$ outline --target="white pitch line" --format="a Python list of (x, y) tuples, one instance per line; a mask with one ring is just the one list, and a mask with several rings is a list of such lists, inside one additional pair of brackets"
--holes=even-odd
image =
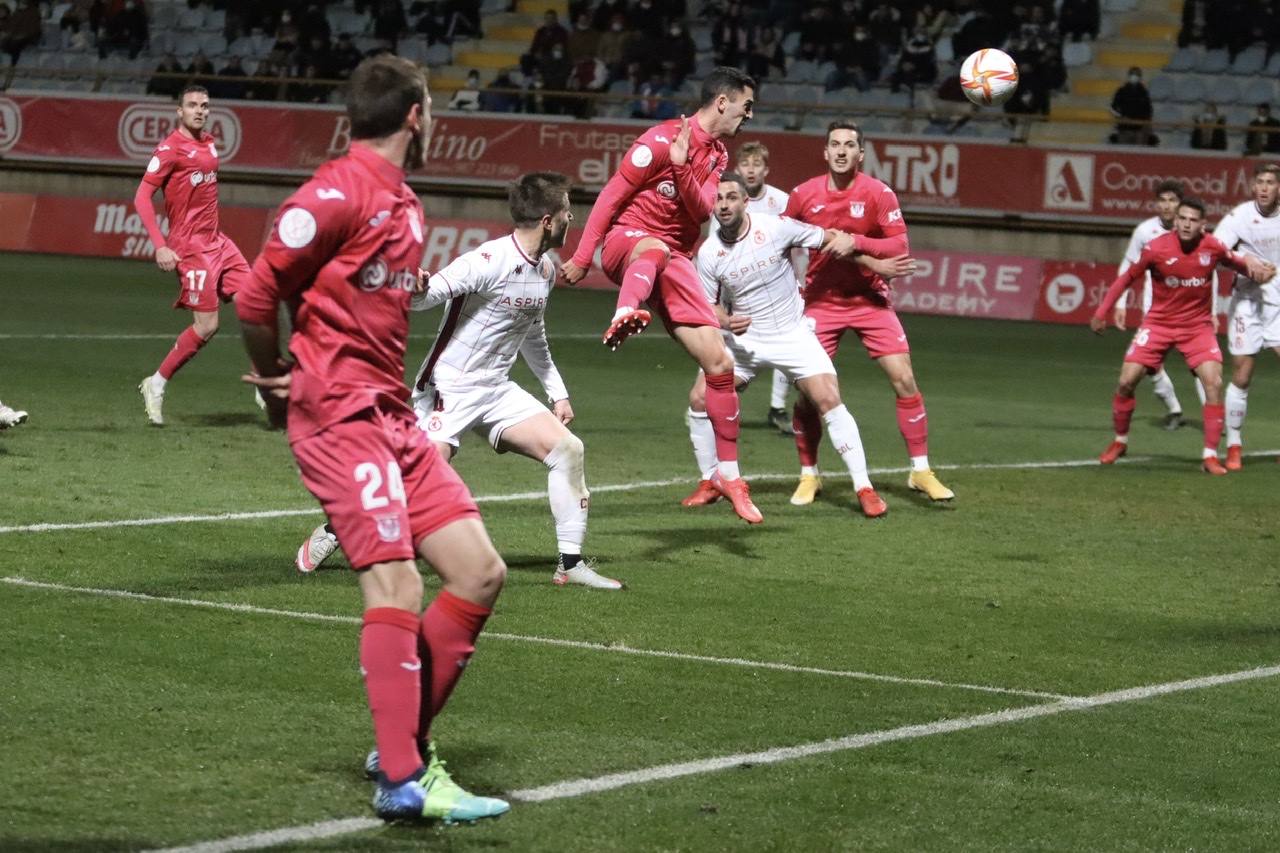
[[(572, 798), (637, 785), (742, 767), (778, 763), (892, 743), (1019, 722), (1253, 680), (1280, 676), (1280, 666), (1269, 666), (1230, 673), (1131, 688), (1074, 699), (893, 728), (793, 746), (656, 766), (634, 771), (563, 781), (539, 787), (512, 791), (506, 795), (510, 800), (533, 803)], [(204, 842), (195, 845), (169, 848), (162, 853), (232, 853), (300, 841), (317, 840), (380, 828), (383, 822), (370, 818), (352, 818), (345, 821), (333, 820)]]
[[(1036, 698), (1069, 701), (1074, 697), (1061, 694), (1038, 691), (855, 671), (836, 670), (777, 662), (699, 655), (674, 651), (633, 648), (629, 646), (498, 632), (486, 631), (481, 636), (491, 639), (627, 655), (803, 674), (811, 674), (848, 679)], [(139, 601), (333, 623), (362, 624), (359, 617), (286, 610), (238, 603), (160, 596), (126, 590), (82, 587), (9, 576), (0, 578), (0, 582), (13, 586), (51, 591), (68, 592)]]

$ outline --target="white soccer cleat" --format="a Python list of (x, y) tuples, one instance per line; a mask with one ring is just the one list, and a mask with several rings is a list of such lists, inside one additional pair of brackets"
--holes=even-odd
[(254, 390), (254, 401), (256, 406), (261, 410), (265, 412), (266, 408), (266, 402), (261, 393), (260, 389), (256, 388)]
[(300, 573), (312, 573), (338, 549), (338, 538), (326, 529), (326, 525), (322, 524), (316, 528), (305, 542), (300, 546), (295, 559), (295, 566)]
[(165, 392), (155, 389), (151, 375), (142, 380), (138, 387), (143, 397), (145, 409), (148, 418), (153, 425), (164, 425), (162, 409)]
[(7, 429), (23, 423), (28, 419), (28, 415), (27, 411), (17, 410), (0, 402), (0, 430)]
[(572, 567), (566, 570), (560, 562), (553, 576), (553, 584), (560, 586), (571, 584), (582, 585), (592, 589), (615, 590), (620, 590), (624, 588), (624, 584), (617, 580), (600, 575), (585, 561), (580, 560)]

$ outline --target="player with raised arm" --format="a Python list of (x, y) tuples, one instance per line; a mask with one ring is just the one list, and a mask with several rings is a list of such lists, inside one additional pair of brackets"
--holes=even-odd
[[(1144, 246), (1152, 240), (1172, 230), (1178, 205), (1184, 194), (1183, 185), (1178, 180), (1167, 179), (1160, 182), (1155, 188), (1155, 202), (1157, 214), (1139, 223), (1133, 230), (1118, 272), (1122, 274), (1138, 259)], [(1180, 402), (1173, 383), (1165, 369), (1161, 368), (1151, 374), (1154, 392), (1168, 410), (1163, 424), (1167, 430), (1176, 430), (1185, 423)], [(1126, 327), (1127, 312), (1129, 299), (1127, 290), (1117, 303), (1114, 310), (1115, 327), (1123, 331)], [(1150, 310), (1152, 295), (1150, 276), (1144, 282), (1142, 297), (1142, 314)]]
[[(587, 526), (589, 495), (585, 480), (584, 443), (566, 428), (575, 419), (568, 391), (550, 355), (543, 318), (556, 274), (547, 252), (562, 247), (571, 221), (567, 176), (540, 171), (523, 176), (511, 185), (508, 198), (515, 231), (469, 251), (429, 278), (424, 292), (414, 297), (412, 308), (419, 311), (448, 303), (438, 336), (419, 372), (412, 396), (418, 424), (447, 460), (457, 452), (462, 434), (471, 431), (484, 436), (498, 453), (513, 450), (548, 467), (548, 491), (560, 554), (552, 580), (556, 585), (577, 584), (597, 589), (620, 590), (622, 583), (600, 575), (581, 557)], [(337, 547), (337, 538), (322, 524), (299, 550), (299, 569), (311, 571)], [(509, 378), (517, 356), (524, 357), (552, 404), (552, 411)]]
[(1198, 198), (1184, 197), (1178, 206), (1174, 230), (1147, 243), (1137, 262), (1116, 278), (1090, 321), (1092, 330), (1101, 335), (1106, 328), (1107, 318), (1122, 293), (1150, 273), (1152, 284), (1152, 304), (1125, 355), (1113, 402), (1114, 439), (1099, 457), (1101, 464), (1112, 464), (1127, 452), (1130, 423), (1136, 404), (1134, 392), (1144, 373), (1160, 368), (1169, 350), (1176, 346), (1205, 389), (1206, 401), (1203, 408), (1204, 446), (1202, 456), (1202, 470), (1218, 476), (1228, 472), (1216, 456), (1223, 429), (1221, 354), (1215, 330), (1213, 269), (1221, 264), (1258, 281), (1267, 281), (1275, 274), (1275, 266), (1252, 256), (1234, 253), (1213, 236), (1204, 233), (1205, 205)]
[[(243, 378), (263, 390), (272, 424), (284, 424), (303, 482), (324, 508), (358, 577), (364, 605), (359, 655), (373, 721), (379, 770), (372, 807), (383, 820), (430, 818), (452, 823), (495, 816), (509, 810), (502, 800), (470, 795), (450, 779), (429, 738), (430, 722), (439, 715), (473, 653), (476, 640), (503, 585), (507, 569), (491, 543), (470, 492), (417, 425), (403, 378), (411, 295), (418, 289), (424, 237), (423, 208), (405, 181), (406, 171), (424, 165), (432, 118), (425, 72), (404, 58), (384, 55), (364, 60), (350, 76), (346, 94), (352, 141), (348, 154), (326, 163), (282, 205), (271, 235), (235, 303), (255, 373)], [(288, 366), (280, 357), (276, 315), (282, 300), (295, 312), (288, 350), (297, 363)], [(424, 586), (414, 558), (422, 557), (442, 579), (442, 590), (423, 613)]]
[(602, 341), (612, 349), (647, 326), (652, 316), (640, 306), (646, 302), (658, 312), (671, 336), (685, 348), (706, 375), (708, 415), (715, 433), (719, 466), (711, 481), (732, 504), (737, 515), (751, 524), (764, 521), (739, 470), (737, 443), (740, 430), (740, 408), (734, 380), (733, 363), (719, 332), (719, 320), (702, 290), (692, 259), (693, 249), (714, 206), (719, 179), (729, 158), (721, 139), (735, 136), (753, 113), (755, 80), (735, 68), (719, 67), (705, 77), (701, 87), (701, 105), (693, 117), (665, 122), (647, 131), (636, 140), (594, 204), (579, 245), (561, 272), (567, 284), (577, 284), (589, 270), (596, 248), (603, 240), (602, 269), (620, 288), (617, 311)]
[[(786, 208), (788, 193), (765, 182), (769, 172), (769, 150), (762, 142), (750, 141), (741, 145), (737, 150), (735, 168), (745, 184), (747, 195), (746, 208), (748, 213), (757, 214), (781, 215)], [(790, 383), (783, 371), (775, 368), (772, 372), (769, 410), (765, 421), (785, 435), (792, 435), (795, 431), (787, 411), (787, 395)], [(793, 256), (793, 263), (803, 264), (807, 262), (807, 253), (798, 250)], [(797, 267), (797, 280), (803, 280), (803, 269)]]
[[(830, 358), (806, 322), (798, 285), (788, 258), (795, 247), (848, 253), (852, 246), (852, 236), (784, 217), (747, 213), (745, 181), (735, 173), (724, 174), (718, 187), (716, 214), (717, 224), (697, 253), (697, 269), (709, 299), (715, 305), (734, 362), (738, 388), (744, 388), (763, 366), (780, 369), (817, 408), (830, 431), (832, 443), (848, 468), (862, 513), (871, 518), (883, 516), (888, 508), (875, 491), (868, 476), (865, 454), (855, 419), (841, 400), (836, 372)], [(691, 441), (702, 478), (694, 492), (681, 503), (686, 506), (708, 505), (720, 497), (709, 481), (716, 468), (715, 441), (705, 413), (705, 379), (700, 373), (690, 394), (688, 421)], [(887, 274), (908, 274), (913, 267), (906, 257), (885, 262), (870, 260)]]
[[(204, 86), (188, 85), (180, 95), (177, 128), (156, 146), (134, 198), (134, 206), (155, 247), (155, 262), (162, 271), (178, 273), (179, 294), (173, 308), (191, 310), (193, 324), (182, 332), (156, 371), (139, 384), (150, 423), (163, 426), (163, 404), (167, 381), (214, 337), (219, 327), (219, 304), (230, 301), (248, 280), (250, 269), (239, 249), (219, 228), (217, 179), (218, 155), (215, 138), (204, 130), (209, 117), (209, 96)], [(169, 227), (167, 240), (159, 228), (152, 200), (155, 190), (162, 190)]]
[[(914, 376), (906, 334), (891, 304), (889, 283), (876, 271), (835, 254), (811, 252), (804, 291), (805, 312), (826, 352), (833, 358), (846, 331), (856, 332), (868, 354), (882, 368), (896, 396), (897, 418), (910, 458), (909, 489), (923, 492), (933, 501), (949, 501), (955, 496), (931, 470), (928, 457), (928, 423), (924, 401)], [(797, 186), (790, 195), (786, 215), (799, 220), (853, 234), (855, 252), (884, 260), (908, 254), (909, 248), (907, 229), (894, 190), (860, 170), (864, 157), (863, 134), (855, 122), (842, 119), (830, 123), (823, 151), (827, 172)], [(801, 396), (795, 406), (796, 443), (803, 473), (791, 499), (792, 505), (810, 505), (823, 487), (817, 467), (817, 454), (822, 432), (822, 419), (818, 409)]]
[[(1225, 466), (1229, 471), (1243, 468), (1242, 433), (1247, 411), (1248, 395), (1257, 356), (1266, 347), (1280, 354), (1280, 283), (1274, 279), (1262, 285), (1246, 277), (1236, 277), (1229, 306), (1228, 323), (1228, 349), (1232, 356), (1232, 376), (1225, 393), (1225, 421), (1227, 437), (1227, 452)], [(1280, 165), (1262, 162), (1255, 169), (1252, 187), (1253, 199), (1237, 206), (1224, 217), (1213, 233), (1228, 248), (1256, 255), (1275, 265), (1280, 265)]]

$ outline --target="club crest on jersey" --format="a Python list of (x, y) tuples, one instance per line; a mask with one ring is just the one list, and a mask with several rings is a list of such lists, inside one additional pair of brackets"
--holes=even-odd
[(366, 292), (375, 292), (386, 284), (389, 274), (389, 270), (384, 260), (380, 257), (375, 257), (366, 263), (361, 269), (359, 275), (359, 288)]
[(859, 201), (855, 201), (850, 204), (850, 213), (853, 218), (862, 218), (865, 213), (865, 206), (864, 202)]
[(657, 192), (666, 199), (674, 199), (677, 194), (676, 186), (673, 181), (667, 180), (661, 182), (657, 187)]
[(1206, 252), (1201, 252), (1198, 256), (1199, 261), (1201, 265), (1206, 266), (1210, 265), (1211, 261), (1211, 255)]
[(401, 539), (401, 531), (400, 520), (397, 515), (389, 515), (387, 516), (380, 516), (375, 518), (377, 532), (380, 539), (385, 542), (395, 542)]
[(766, 239), (765, 235), (762, 231), (756, 230), (753, 235), (753, 239), (756, 244), (761, 244), (765, 243)]
[(427, 432), (438, 432), (442, 429), (443, 425), (442, 421), (438, 415), (433, 414), (429, 419), (427, 423)]

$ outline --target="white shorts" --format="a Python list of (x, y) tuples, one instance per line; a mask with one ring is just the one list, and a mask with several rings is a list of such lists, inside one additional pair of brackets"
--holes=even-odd
[(514, 382), (508, 380), (497, 386), (453, 386), (438, 388), (429, 385), (421, 392), (414, 391), (413, 403), (419, 426), (432, 441), (443, 442), (455, 447), (459, 445), (462, 434), (470, 430), (482, 435), (497, 450), (504, 431), (536, 415), (549, 412), (547, 407)]
[(834, 365), (811, 329), (812, 319), (807, 318), (788, 332), (761, 334), (753, 333), (750, 329), (743, 335), (725, 334), (726, 345), (735, 361), (735, 376), (738, 383), (746, 385), (763, 369), (771, 367), (780, 370), (792, 382), (823, 374), (835, 374)]
[(1280, 305), (1267, 304), (1255, 296), (1243, 295), (1237, 290), (1231, 297), (1228, 318), (1228, 350), (1233, 355), (1255, 355), (1265, 348), (1280, 347)]

